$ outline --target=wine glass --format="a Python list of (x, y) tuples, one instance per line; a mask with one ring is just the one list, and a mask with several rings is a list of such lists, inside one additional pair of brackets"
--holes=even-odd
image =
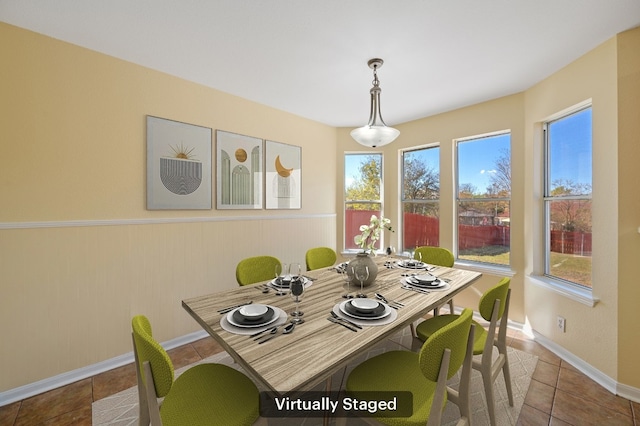
[(422, 266), (422, 252), (418, 250), (417, 249), (414, 253), (414, 257), (417, 262), (418, 262), (417, 267)]
[(349, 276), (348, 269), (346, 266), (341, 270), (341, 275), (342, 279), (346, 282), (347, 286), (347, 293), (343, 294), (342, 297), (346, 299), (350, 299), (354, 297), (350, 293), (350, 286), (351, 280), (353, 276)]
[(274, 286), (276, 289), (276, 295), (281, 296), (287, 294), (282, 290), (285, 286), (287, 277), (289, 274), (289, 265), (285, 263), (286, 264), (275, 264), (275, 275)]
[(369, 277), (369, 270), (368, 266), (364, 265), (358, 265), (354, 268), (351, 269), (355, 277), (360, 283), (361, 287), (361, 291), (357, 295), (356, 297), (361, 298), (367, 298), (366, 294), (364, 294), (363, 289), (363, 284)]
[(393, 246), (388, 246), (386, 250), (386, 255), (387, 260), (385, 262), (385, 266), (389, 269), (393, 267), (393, 260), (390, 260), (395, 256), (396, 252), (396, 248)]
[(296, 324), (300, 324), (304, 322), (304, 318), (300, 318), (305, 314), (299, 310), (299, 305), (300, 299), (305, 290), (303, 281), (301, 275), (301, 269), (300, 264), (291, 264), (290, 267), (291, 278), (290, 289), (290, 294), (293, 299), (295, 303), (295, 311), (291, 313), (291, 316), (294, 317), (291, 322)]

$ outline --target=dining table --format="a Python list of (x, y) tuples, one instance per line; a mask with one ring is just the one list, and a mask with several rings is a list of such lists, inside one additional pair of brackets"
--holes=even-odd
[[(338, 307), (347, 300), (343, 298), (347, 285), (340, 270), (345, 264), (304, 272), (303, 276), (307, 284), (299, 303), (305, 321), (288, 334), (282, 334), (282, 326), (273, 338), (261, 344), (248, 335), (266, 329), (271, 325), (248, 330), (228, 326), (229, 313), (219, 313), (223, 309), (246, 303), (266, 305), (285, 315), (280, 322), (289, 322), (295, 307), (293, 298), (275, 289), (267, 291), (270, 281), (247, 285), (183, 300), (182, 306), (226, 351), (243, 370), (266, 390), (281, 395), (311, 389), (323, 383), (360, 354), (422, 317), (468, 287), (482, 275), (478, 272), (425, 264), (426, 269), (417, 270), (403, 268), (402, 257), (388, 256), (375, 256), (374, 260), (379, 269), (374, 284), (363, 288), (369, 299), (374, 299), (377, 292), (395, 306), (388, 317), (382, 321), (353, 321), (363, 327), (350, 329), (330, 321), (332, 311), (340, 313)], [(405, 289), (402, 284), (410, 276), (422, 272), (437, 276), (446, 286), (436, 291), (421, 292)], [(354, 294), (360, 290), (360, 284), (350, 284), (350, 290)]]

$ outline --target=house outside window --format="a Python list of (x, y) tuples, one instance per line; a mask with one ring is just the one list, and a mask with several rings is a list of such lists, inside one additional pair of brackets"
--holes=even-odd
[[(371, 215), (381, 216), (383, 211), (382, 174), (382, 153), (354, 153), (345, 155), (344, 188), (345, 209), (344, 214), (344, 250), (360, 250), (354, 241), (354, 237), (360, 233), (359, 227), (370, 222)], [(379, 250), (385, 235), (377, 242), (375, 247)]]
[(457, 244), (456, 253), (459, 260), (505, 266), (510, 265), (510, 233), (511, 161), (511, 136), (509, 132), (502, 132), (456, 140), (457, 173)]
[(440, 150), (439, 145), (402, 151), (401, 156), (401, 203), (403, 215), (402, 220), (402, 244), (401, 251), (407, 251), (422, 246), (439, 246), (440, 165), (439, 160)]
[(545, 145), (544, 225), (545, 229), (545, 275), (556, 280), (591, 289), (592, 244), (592, 110), (589, 106), (544, 123)]

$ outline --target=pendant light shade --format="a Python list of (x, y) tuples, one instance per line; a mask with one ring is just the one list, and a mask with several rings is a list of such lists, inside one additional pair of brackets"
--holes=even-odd
[(362, 145), (373, 148), (383, 146), (389, 144), (398, 137), (400, 133), (397, 129), (387, 126), (382, 118), (380, 110), (380, 96), (381, 90), (379, 86), (379, 81), (377, 75), (377, 70), (383, 65), (383, 60), (378, 58), (368, 60), (368, 66), (373, 69), (374, 78), (373, 82), (373, 86), (370, 90), (371, 100), (371, 105), (370, 116), (368, 124), (364, 126), (351, 131), (352, 138)]

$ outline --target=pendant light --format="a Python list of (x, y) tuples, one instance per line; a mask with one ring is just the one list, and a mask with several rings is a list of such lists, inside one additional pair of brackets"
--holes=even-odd
[(377, 75), (377, 71), (383, 64), (383, 60), (378, 58), (373, 58), (368, 61), (368, 65), (373, 71), (374, 78), (373, 82), (373, 86), (370, 90), (371, 100), (371, 105), (370, 116), (368, 124), (364, 126), (351, 131), (352, 138), (362, 145), (373, 148), (383, 146), (389, 144), (398, 137), (400, 133), (397, 129), (387, 126), (382, 118), (380, 110), (380, 96), (381, 90), (379, 86), (379, 81)]

